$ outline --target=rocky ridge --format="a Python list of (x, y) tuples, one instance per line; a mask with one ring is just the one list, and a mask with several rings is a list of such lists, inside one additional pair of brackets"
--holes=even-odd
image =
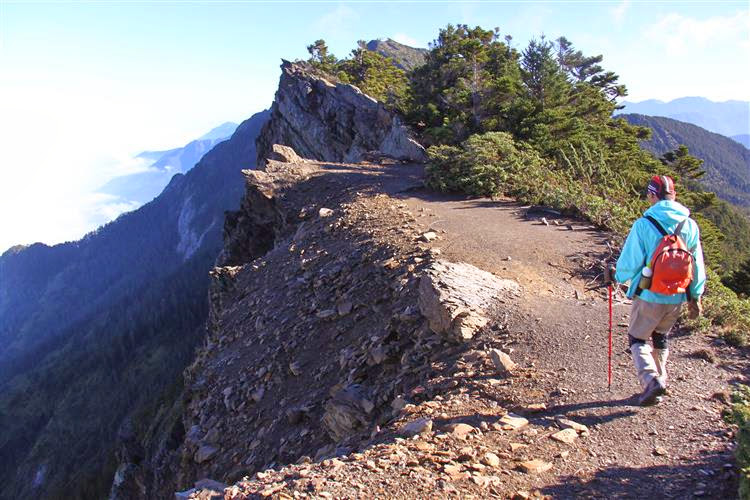
[[(175, 490), (205, 476), (230, 482), (279, 465), (338, 456), (357, 450), (380, 434), (380, 427), (391, 426), (413, 394), (435, 395), (442, 384), (453, 385), (452, 365), (438, 362), (468, 348), (458, 340), (471, 338), (489, 324), (483, 309), (494, 307), (498, 299), (519, 293), (517, 285), (466, 265), (455, 265), (437, 260), (438, 252), (422, 239), (425, 233), (405, 205), (390, 196), (419, 184), (421, 167), (392, 164), (286, 164), (270, 160), (265, 171), (246, 171), (247, 193), (241, 209), (227, 219), (227, 246), (220, 265), (212, 273), (210, 335), (186, 376), (185, 439), (179, 449)], [(481, 274), (485, 297), (479, 302), (470, 284)], [(247, 248), (237, 242), (266, 240), (270, 245)], [(431, 328), (450, 318), (462, 328)], [(434, 387), (427, 391), (423, 385), (432, 379)], [(161, 491), (169, 490), (170, 483), (156, 487)]]
[(357, 162), (374, 152), (394, 159), (416, 162), (425, 160), (424, 149), (414, 138), (399, 116), (387, 110), (383, 104), (363, 93), (353, 85), (332, 82), (316, 73), (307, 63), (283, 61), (279, 85), (271, 111), (271, 119), (264, 127), (256, 142), (259, 165), (263, 165), (267, 159), (273, 157), (272, 149), (274, 144), (289, 146), (304, 158), (333, 162)]

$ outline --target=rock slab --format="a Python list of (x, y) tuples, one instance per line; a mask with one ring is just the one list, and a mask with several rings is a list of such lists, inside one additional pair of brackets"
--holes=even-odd
[(498, 373), (502, 375), (506, 375), (512, 373), (517, 367), (516, 363), (513, 362), (509, 355), (501, 350), (497, 349), (491, 349), (489, 352), (490, 357)]
[(425, 316), (432, 331), (456, 342), (465, 342), (473, 338), (477, 331), (487, 324), (489, 311), (500, 299), (521, 292), (518, 284), (514, 281), (500, 278), (466, 263), (453, 263), (441, 260), (437, 260), (428, 267), (420, 280), (419, 291), (419, 304), (421, 312)]

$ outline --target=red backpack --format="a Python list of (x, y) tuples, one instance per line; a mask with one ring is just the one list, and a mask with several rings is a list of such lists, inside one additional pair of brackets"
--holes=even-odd
[(693, 269), (694, 259), (686, 244), (679, 234), (686, 222), (687, 218), (678, 224), (673, 234), (669, 234), (652, 216), (645, 217), (655, 226), (662, 236), (653, 255), (650, 266), (653, 272), (652, 280), (649, 289), (652, 292), (668, 295), (683, 293), (689, 294), (689, 286), (693, 278)]

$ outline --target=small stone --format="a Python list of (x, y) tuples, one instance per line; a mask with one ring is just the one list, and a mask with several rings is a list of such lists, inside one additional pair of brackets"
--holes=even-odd
[(455, 479), (460, 477), (464, 475), (461, 470), (461, 466), (452, 464), (447, 464), (443, 466), (443, 472)]
[(510, 445), (511, 452), (515, 452), (520, 449), (526, 448), (528, 445), (521, 443), (512, 442), (508, 444)]
[(295, 361), (289, 364), (289, 371), (295, 376), (299, 376), (301, 372), (301, 368), (299, 362)]
[(318, 213), (319, 217), (323, 218), (332, 216), (333, 214), (333, 210), (328, 208), (320, 208), (320, 209)]
[(491, 452), (486, 452), (482, 457), (482, 463), (488, 466), (492, 467), (496, 467), (500, 464), (500, 460), (498, 456)]
[(322, 310), (317, 312), (316, 315), (318, 318), (323, 319), (329, 318), (337, 313), (335, 310), (331, 309), (325, 309), (327, 310)]
[(528, 425), (528, 420), (525, 418), (518, 415), (511, 413), (509, 413), (503, 417), (498, 421), (503, 425), (503, 429), (508, 430), (517, 430), (522, 428)]
[(550, 437), (555, 440), (561, 442), (568, 444), (573, 444), (578, 437), (578, 433), (574, 429), (570, 428), (566, 428), (551, 435)]
[(261, 401), (265, 393), (265, 388), (261, 386), (250, 394), (253, 401), (257, 403)]
[(515, 370), (517, 366), (511, 359), (509, 355), (501, 350), (497, 349), (492, 349), (489, 351), (489, 355), (494, 365), (496, 370), (501, 374), (508, 374)]
[(424, 233), (418, 238), (422, 241), (427, 242), (434, 241), (437, 237), (437, 233), (433, 231), (429, 231)]
[(551, 469), (553, 464), (539, 459), (532, 460), (520, 463), (519, 466), (523, 472), (530, 474), (541, 473), (545, 472)]
[(659, 456), (664, 456), (668, 455), (668, 453), (666, 449), (662, 447), (655, 447), (653, 451), (653, 454)]
[(466, 438), (467, 435), (476, 430), (473, 426), (463, 423), (452, 424), (452, 425), (448, 426), (448, 429), (454, 437), (457, 437), (462, 439)]
[(568, 419), (561, 417), (557, 417), (556, 421), (559, 427), (564, 428), (562, 429), (570, 428), (581, 434), (588, 434), (589, 430), (587, 426), (580, 424)]
[(353, 308), (353, 303), (350, 301), (346, 300), (346, 301), (339, 302), (337, 305), (337, 311), (339, 316), (345, 316), (351, 313), (351, 312)]
[(406, 402), (403, 396), (399, 395), (392, 401), (391, 406), (394, 411), (395, 412), (399, 412), (406, 406)]
[(194, 461), (197, 463), (202, 463), (209, 460), (218, 452), (218, 448), (213, 446), (204, 444), (198, 449), (194, 455)]
[(526, 406), (525, 405), (525, 410), (531, 413), (542, 412), (540, 411), (545, 411), (547, 408), (545, 403), (533, 403)]
[(409, 423), (404, 426), (401, 431), (401, 434), (408, 437), (428, 433), (432, 431), (433, 423), (431, 419), (424, 418), (420, 418)]

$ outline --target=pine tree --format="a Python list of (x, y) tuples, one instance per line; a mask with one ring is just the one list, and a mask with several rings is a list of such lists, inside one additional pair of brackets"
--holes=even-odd
[(668, 166), (678, 173), (682, 178), (692, 180), (699, 179), (705, 175), (705, 170), (702, 169), (703, 160), (690, 155), (688, 147), (684, 145), (680, 145), (676, 150), (663, 154), (660, 160), (662, 164)]
[(333, 54), (330, 54), (327, 45), (323, 39), (319, 39), (312, 44), (307, 46), (307, 49), (310, 55), (308, 62), (321, 71), (329, 73), (333, 70), (337, 60)]

